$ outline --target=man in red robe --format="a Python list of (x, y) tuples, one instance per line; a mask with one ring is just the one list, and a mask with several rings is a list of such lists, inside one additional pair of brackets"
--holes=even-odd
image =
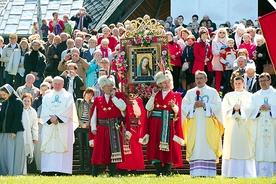
[[(107, 76), (105, 75), (100, 77), (98, 81), (100, 86), (104, 92), (103, 96), (97, 96), (95, 99), (91, 109), (91, 119), (90, 126), (91, 124), (90, 146), (94, 146), (92, 157), (92, 176), (98, 176), (98, 170), (100, 164), (108, 165), (110, 173), (108, 174), (113, 177), (116, 173), (116, 163), (122, 162), (124, 157), (123, 153), (123, 149), (122, 138), (119, 131), (122, 121), (122, 117), (126, 108), (126, 105), (123, 94), (115, 91), (113, 88), (115, 84), (113, 76)], [(130, 132), (126, 131), (126, 137), (130, 139), (131, 135)]]
[(151, 114), (148, 120), (148, 128), (142, 142), (147, 143), (147, 139), (148, 140), (146, 158), (153, 163), (156, 169), (156, 175), (158, 176), (162, 174), (169, 175), (171, 174), (171, 166), (182, 166), (182, 159), (181, 148), (184, 144), (183, 135), (181, 124), (181, 110), (179, 109), (181, 106), (181, 94), (176, 92), (172, 92), (173, 86), (173, 79), (172, 74), (167, 69), (165, 72), (161, 71), (156, 74), (155, 77), (156, 84), (162, 89), (156, 92), (153, 91), (152, 95), (146, 105), (146, 109), (151, 112)]

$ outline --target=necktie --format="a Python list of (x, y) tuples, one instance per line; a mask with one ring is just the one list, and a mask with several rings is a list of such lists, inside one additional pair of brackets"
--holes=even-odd
[(247, 88), (250, 89), (252, 82), (252, 78), (248, 78), (247, 83)]
[(80, 30), (84, 29), (83, 28), (83, 19), (82, 21), (83, 17), (81, 15), (80, 18), (80, 25), (79, 23), (80, 27)]

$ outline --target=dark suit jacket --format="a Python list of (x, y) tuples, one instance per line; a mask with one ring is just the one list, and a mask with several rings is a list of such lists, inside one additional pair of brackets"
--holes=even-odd
[[(84, 84), (83, 79), (78, 75), (76, 75), (73, 82), (73, 87), (74, 91), (73, 95), (75, 102), (77, 99), (78, 98), (82, 98), (82, 93), (81, 95), (80, 86), (81, 88)], [(61, 76), (64, 80), (64, 87), (68, 92), (69, 85), (69, 81), (70, 77), (68, 76)]]
[(33, 66), (30, 58), (30, 55), (32, 51), (28, 51), (25, 55), (24, 62), (25, 74), (24, 78), (27, 77), (25, 76), (31, 72), (31, 71), (36, 72), (38, 73), (38, 77), (41, 79), (45, 78), (44, 77), (44, 73), (46, 66), (46, 59), (44, 55), (40, 52), (38, 52), (39, 54), (36, 66)]
[[(248, 90), (248, 92), (253, 93), (254, 93), (261, 89), (259, 83), (259, 76), (257, 73), (254, 77)], [(245, 84), (246, 86), (248, 78), (246, 72), (243, 76)]]
[[(9, 103), (6, 102), (8, 101), (3, 101), (2, 106), (0, 113), (0, 132), (3, 133), (15, 133), (15, 134), (20, 131), (24, 131), (24, 129), (22, 121), (23, 105), (22, 101), (13, 94), (9, 97)], [(5, 123), (5, 130), (1, 129), (3, 128), (3, 123)], [(6, 119), (5, 121), (3, 120)]]
[[(87, 50), (83, 52), (83, 57), (82, 58), (87, 60), (87, 62), (90, 62), (93, 58), (94, 53), (92, 53), (92, 56), (89, 49), (87, 49)], [(96, 48), (94, 51), (95, 53)]]
[[(83, 18), (83, 29), (84, 27), (88, 29), (89, 22), (90, 24), (92, 21), (91, 17), (88, 15), (84, 17)], [(71, 21), (75, 21), (76, 23), (74, 27), (74, 29), (78, 29), (79, 22), (80, 20), (80, 16), (76, 15), (72, 16), (70, 19)]]

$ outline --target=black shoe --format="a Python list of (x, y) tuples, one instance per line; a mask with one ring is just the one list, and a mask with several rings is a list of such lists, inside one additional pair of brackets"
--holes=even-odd
[(98, 175), (99, 169), (99, 165), (92, 165), (92, 175), (93, 177), (97, 177)]
[(156, 169), (156, 175), (157, 177), (162, 175), (162, 163), (160, 162), (156, 163), (154, 165)]
[(170, 163), (165, 163), (164, 170), (164, 175), (169, 176), (173, 175), (172, 174), (171, 167), (172, 169), (172, 164)]

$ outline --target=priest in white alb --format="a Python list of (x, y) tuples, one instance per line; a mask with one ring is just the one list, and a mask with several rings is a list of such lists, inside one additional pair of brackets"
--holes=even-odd
[(73, 151), (74, 135), (74, 131), (78, 126), (78, 119), (76, 110), (73, 98), (73, 96), (63, 88), (64, 84), (64, 80), (58, 76), (53, 79), (53, 90), (45, 95), (42, 102), (42, 108), (41, 117), (44, 123), (42, 131), (42, 144), (41, 149), (42, 153), (41, 164), (41, 171), (43, 175), (72, 175)]
[(198, 70), (195, 74), (195, 82), (197, 87), (188, 90), (182, 102), (182, 116), (184, 119), (183, 132), (184, 130), (184, 137), (186, 145), (186, 159), (190, 164), (190, 173), (191, 177), (216, 177), (216, 163), (221, 155), (221, 137), (223, 133), (222, 119), (221, 112), (221, 100), (218, 93), (215, 89), (210, 87), (206, 85), (207, 80), (207, 74), (203, 71)]
[(256, 171), (253, 148), (254, 149), (254, 139), (253, 121), (249, 118), (251, 113), (253, 109), (250, 108), (252, 96), (253, 95), (244, 89), (245, 85), (244, 78), (240, 77), (234, 78), (233, 83), (235, 91), (226, 93), (222, 102), (222, 106), (223, 124), (225, 129), (224, 134), (223, 148), (222, 161), (222, 177), (239, 178), (237, 177), (248, 178), (252, 178), (256, 177)]
[(251, 115), (251, 119), (254, 121), (254, 125), (256, 125), (256, 134), (255, 153), (256, 167), (257, 177), (261, 177), (263, 176), (267, 177), (271, 177), (275, 176), (276, 172), (276, 92), (274, 88), (270, 86), (271, 82), (271, 76), (267, 73), (262, 73), (259, 77), (259, 81), (261, 89), (255, 93), (254, 92), (252, 106), (254, 109)]

